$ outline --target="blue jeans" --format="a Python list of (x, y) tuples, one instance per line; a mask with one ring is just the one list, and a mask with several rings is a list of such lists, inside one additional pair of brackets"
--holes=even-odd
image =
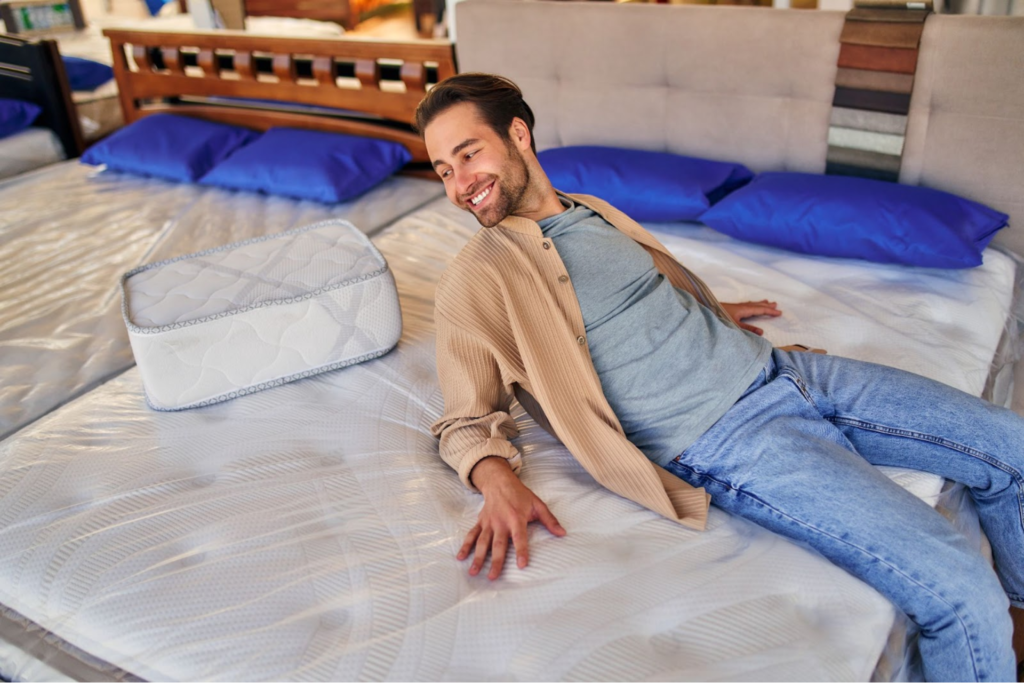
[[(811, 547), (888, 598), (920, 627), (920, 649), (927, 680), (1017, 680), (1007, 596), (1017, 607), (1024, 606), (1024, 420), (1013, 413), (932, 380), (892, 368), (833, 356), (775, 350), (767, 367), (736, 404), (666, 469), (694, 485), (706, 488), (716, 506)], [(873, 465), (895, 466), (928, 471), (966, 484), (993, 549), (998, 575), (942, 515), (883, 475)]]

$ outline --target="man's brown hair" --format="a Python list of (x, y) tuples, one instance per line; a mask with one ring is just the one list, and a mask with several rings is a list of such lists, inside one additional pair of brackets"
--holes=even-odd
[(525, 122), (531, 134), (531, 147), (536, 154), (536, 147), (533, 137), (534, 116), (530, 108), (523, 99), (521, 90), (514, 82), (501, 76), (479, 73), (469, 73), (453, 76), (434, 86), (416, 108), (415, 125), (421, 136), (430, 122), (453, 105), (463, 102), (473, 103), (484, 121), (503, 140), (510, 142), (509, 129), (514, 118), (518, 117)]

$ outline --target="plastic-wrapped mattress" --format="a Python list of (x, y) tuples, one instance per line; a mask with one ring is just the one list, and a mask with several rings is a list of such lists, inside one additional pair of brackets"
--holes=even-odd
[(4, 375), (0, 387), (0, 439), (134, 364), (120, 309), (119, 277), (137, 266), (333, 218), (346, 219), (369, 234), (444, 193), (440, 183), (396, 175), (360, 197), (342, 204), (332, 205), (164, 181), (93, 169), (71, 160), (0, 184), (0, 299), (0, 349)]
[[(877, 592), (802, 547), (712, 508), (707, 532), (689, 531), (599, 487), (559, 444), (518, 411), (524, 482), (549, 504), (569, 533), (561, 539), (531, 527), (531, 566), (507, 570), (497, 582), (470, 576), (454, 556), (481, 503), (440, 460), (428, 426), (442, 412), (434, 365), (433, 291), (442, 270), (475, 230), (474, 221), (438, 200), (372, 238), (395, 274), (403, 313), (404, 333), (395, 351), (377, 360), (193, 411), (161, 414), (146, 408), (138, 370), (131, 370), (0, 443), (0, 601), (14, 617), (3, 621), (9, 641), (36, 623), (40, 647), (54, 641), (115, 673), (165, 680), (511, 680), (712, 680), (866, 680), (874, 671), (894, 621), (894, 610)], [(1006, 316), (1014, 274), (1009, 259), (987, 251), (985, 265), (972, 271), (938, 272), (809, 259), (764, 249), (668, 236), (665, 242), (727, 299), (777, 298), (786, 316), (763, 323), (769, 340), (810, 342), (836, 353), (904, 365), (919, 355), (954, 359), (922, 368), (934, 378), (979, 390)], [(925, 499), (939, 493), (910, 471), (888, 472)]]
[(8, 178), (53, 164), (65, 159), (65, 154), (60, 140), (54, 132), (47, 128), (32, 127), (11, 136), (0, 139), (0, 180)]
[(151, 408), (173, 410), (200, 407), (378, 357), (395, 347), (401, 333), (401, 316), (394, 280), (385, 260), (365, 235), (348, 221), (330, 220), (275, 235), (253, 239), (134, 269), (123, 277), (123, 312), (133, 351)]

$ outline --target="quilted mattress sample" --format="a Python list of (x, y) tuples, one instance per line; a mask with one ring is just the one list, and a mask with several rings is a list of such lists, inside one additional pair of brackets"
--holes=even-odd
[(170, 182), (95, 169), (70, 160), (0, 184), (0, 298), (0, 346), (4, 375), (0, 387), (0, 439), (131, 366), (134, 361), (121, 311), (119, 279), (128, 270), (146, 264), (335, 218), (349, 221), (370, 234), (444, 193), (440, 183), (395, 175), (360, 198), (333, 206), (312, 202)]
[(401, 313), (393, 277), (383, 256), (352, 223), (333, 219), (273, 236), (258, 238), (141, 267), (126, 273), (122, 281), (123, 313), (136, 362), (140, 369), (149, 404), (160, 411), (204, 406), (379, 357), (392, 349), (401, 335)]
[[(395, 274), (403, 316), (403, 337), (394, 352), (337, 373), (327, 373), (197, 410), (159, 413), (144, 406), (139, 370), (134, 368), (0, 443), (0, 604), (42, 627), (43, 638), (139, 677), (160, 680), (867, 680), (876, 669), (896, 616), (890, 604), (870, 588), (800, 546), (712, 508), (706, 532), (689, 531), (600, 488), (561, 446), (517, 409), (524, 482), (549, 504), (569, 533), (561, 539), (531, 527), (531, 565), (524, 571), (509, 568), (498, 582), (470, 576), (454, 556), (479, 512), (480, 497), (466, 490), (439, 457), (429, 426), (443, 410), (434, 365), (433, 291), (444, 267), (476, 230), (475, 221), (440, 199), (372, 238)], [(977, 393), (1004, 322), (1013, 280), (1012, 263), (991, 251), (979, 270), (945, 272), (809, 259), (767, 249), (662, 233), (665, 243), (729, 300), (777, 298), (786, 315), (762, 323), (772, 342), (804, 341), (842, 354), (905, 366)], [(910, 471), (889, 469), (889, 476), (933, 505), (941, 500), (929, 477)], [(29, 677), (34, 669), (25, 666), (0, 673)]]

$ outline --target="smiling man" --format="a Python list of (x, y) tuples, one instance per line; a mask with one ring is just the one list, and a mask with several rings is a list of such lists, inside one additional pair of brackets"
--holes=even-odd
[[(656, 239), (627, 216), (596, 197), (562, 195), (552, 187), (535, 156), (532, 113), (515, 84), (497, 76), (464, 73), (434, 87), (419, 106), (416, 122), (451, 202), (476, 216), (482, 227), (446, 270), (436, 293), (437, 359), (445, 413), (433, 427), (442, 456), (468, 486), (483, 493), (483, 508), (457, 556), (473, 558), (469, 572), (476, 576), (491, 555), (490, 579), (500, 576), (512, 542), (519, 569), (529, 562), (527, 524), (537, 520), (558, 537), (566, 533), (546, 505), (516, 477), (521, 457), (509, 440), (518, 432), (508, 411), (513, 396), (564, 445), (599, 484), (680, 524), (703, 529), (709, 503), (808, 545), (884, 594), (920, 625), (925, 675), (931, 680), (1010, 680), (1016, 675), (1007, 594), (1017, 609), (1024, 601), (1024, 419), (929, 379), (883, 366), (773, 346), (743, 318), (781, 314), (773, 302), (720, 304), (702, 281), (674, 259)], [(967, 484), (996, 558), (998, 577), (947, 520), (880, 473), (873, 464), (926, 470)]]

